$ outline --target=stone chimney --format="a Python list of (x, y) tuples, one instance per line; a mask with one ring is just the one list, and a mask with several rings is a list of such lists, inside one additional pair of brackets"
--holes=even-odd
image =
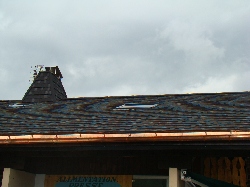
[(24, 102), (30, 103), (39, 102), (54, 102), (58, 101), (62, 99), (66, 99), (67, 97), (66, 93), (62, 84), (61, 80), (63, 77), (57, 65), (54, 67), (45, 67), (45, 71), (40, 71), (27, 91), (24, 96), (22, 100)]

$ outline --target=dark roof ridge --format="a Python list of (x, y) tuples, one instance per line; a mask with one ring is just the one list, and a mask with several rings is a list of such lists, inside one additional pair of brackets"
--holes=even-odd
[(151, 95), (135, 95), (119, 96), (98, 96), (94, 97), (96, 96), (77, 97), (67, 98), (63, 100), (75, 100), (79, 99), (79, 100), (84, 98), (91, 99), (91, 98), (96, 99), (101, 98), (99, 99), (107, 98), (111, 98), (109, 97), (116, 98), (125, 98), (142, 97), (158, 97), (175, 96), (180, 96), (203, 95), (214, 95), (231, 94), (240, 94), (249, 93), (250, 95), (250, 91), (246, 91), (242, 92), (222, 92), (216, 93), (218, 92), (212, 93), (194, 93), (178, 94), (167, 94)]

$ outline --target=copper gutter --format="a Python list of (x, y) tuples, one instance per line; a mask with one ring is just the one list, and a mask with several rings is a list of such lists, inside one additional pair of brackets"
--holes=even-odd
[(50, 144), (57, 143), (73, 143), (96, 142), (144, 142), (175, 141), (213, 141), (222, 140), (226, 141), (239, 140), (250, 140), (250, 132), (236, 132), (233, 131), (229, 132), (195, 132), (173, 133), (147, 133), (125, 134), (79, 134), (57, 135), (34, 135), (12, 136), (0, 136), (0, 144), (27, 144), (46, 143)]

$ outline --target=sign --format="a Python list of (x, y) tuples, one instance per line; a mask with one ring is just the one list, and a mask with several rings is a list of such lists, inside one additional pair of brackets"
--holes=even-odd
[(78, 177), (72, 176), (74, 177), (60, 177), (56, 184), (56, 187), (120, 187), (122, 186), (118, 183), (117, 182), (115, 177)]
[(46, 175), (45, 178), (45, 187), (132, 187), (132, 175)]

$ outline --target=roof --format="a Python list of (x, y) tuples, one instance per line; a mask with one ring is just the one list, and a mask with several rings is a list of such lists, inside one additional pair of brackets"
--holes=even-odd
[[(16, 101), (0, 101), (0, 139), (11, 139), (11, 135), (15, 140), (17, 136), (22, 136), (29, 139), (36, 138), (47, 138), (51, 140), (62, 137), (67, 139), (69, 137), (77, 139), (86, 138), (85, 141), (92, 137), (94, 141), (108, 137), (116, 137), (127, 139), (130, 137), (152, 138), (175, 137), (177, 141), (181, 136), (190, 137), (198, 136), (203, 138), (209, 135), (219, 135), (225, 137), (235, 136), (240, 137), (250, 137), (250, 92), (237, 92), (235, 93), (188, 94), (153, 95), (131, 96), (93, 97), (76, 98), (66, 99), (52, 103), (51, 102), (23, 103)], [(123, 108), (121, 106), (130, 106)]]

